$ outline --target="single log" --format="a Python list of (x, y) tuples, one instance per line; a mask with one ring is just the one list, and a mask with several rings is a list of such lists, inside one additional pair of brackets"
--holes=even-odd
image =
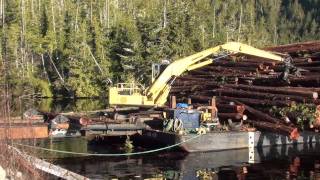
[(258, 92), (262, 92), (276, 94), (281, 94), (288, 95), (299, 96), (316, 99), (318, 98), (318, 93), (312, 89), (304, 88), (287, 87), (287, 88), (281, 87), (277, 87), (277, 88), (273, 87), (259, 86), (241, 85), (242, 84), (237, 85), (229, 84), (225, 84), (224, 87), (229, 87), (229, 88), (245, 90)]
[[(187, 75), (183, 77), (185, 78), (186, 76), (186, 78), (190, 77), (191, 79), (192, 77), (195, 78), (196, 76), (198, 82), (200, 79), (202, 83), (204, 83), (203, 80), (206, 82), (208, 82), (216, 80), (219, 78), (223, 77), (223, 74), (221, 74), (217, 76), (208, 74), (207, 72), (206, 74), (202, 75)], [(233, 78), (228, 78), (234, 80), (234, 78), (237, 78), (237, 76), (233, 76)]]
[(310, 91), (317, 92), (319, 95), (320, 91), (320, 88), (306, 87), (281, 87), (281, 89), (293, 89), (298, 90), (304, 92), (308, 91), (309, 93)]
[[(247, 98), (239, 98), (223, 96), (221, 96), (216, 98), (222, 100), (230, 102), (240, 101), (247, 104), (254, 106), (260, 106), (264, 107), (277, 106), (282, 107), (286, 106), (290, 106), (290, 105), (295, 102), (291, 101), (283, 101), (273, 100), (275, 101), (267, 100), (262, 100)], [(191, 95), (190, 97), (194, 100), (198, 102), (208, 102), (209, 99), (210, 101), (211, 96), (197, 95)]]
[(192, 76), (184, 75), (186, 76), (181, 76), (176, 79), (175, 82), (180, 81), (195, 81), (204, 80), (201, 78)]
[(247, 105), (243, 104), (240, 101), (240, 104), (244, 105), (244, 106), (246, 110), (247, 111), (253, 116), (260, 120), (265, 121), (267, 121), (273, 123), (280, 123), (281, 121), (281, 120), (270, 116), (267, 114), (253, 108)]
[(305, 68), (303, 67), (311, 67), (320, 66), (320, 61), (315, 61), (311, 62), (305, 62), (295, 63), (293, 64), (297, 67)]
[(314, 60), (310, 57), (305, 57), (301, 58), (299, 57), (295, 57), (297, 58), (293, 58), (293, 64), (296, 65), (298, 63), (309, 63), (313, 61)]
[(305, 97), (289, 95), (277, 94), (265, 93), (250, 91), (239, 90), (233, 89), (224, 89), (220, 88), (222, 89), (210, 90), (208, 92), (210, 95), (223, 96), (235, 97), (246, 98), (260, 99), (277, 100), (292, 100), (297, 102), (306, 103), (312, 103), (313, 101), (313, 99), (305, 98)]
[(275, 73), (273, 69), (262, 69), (264, 70), (259, 70), (255, 73), (258, 75), (263, 75), (261, 74), (266, 75), (272, 74), (271, 75), (274, 73)]
[(251, 62), (237, 61), (233, 62), (235, 61), (217, 61), (209, 65), (211, 66), (215, 66), (232, 67), (252, 67), (262, 69), (264, 68), (264, 66), (262, 62)]
[(299, 73), (303, 76), (301, 77), (314, 76), (320, 76), (320, 72), (312, 72), (306, 71), (302, 71)]
[[(172, 88), (178, 87), (181, 86), (179, 87), (188, 86), (193, 86), (197, 85), (204, 86), (208, 86), (219, 87), (218, 83), (211, 81), (207, 80), (209, 79), (200, 78), (202, 79), (198, 78), (200, 79), (196, 81), (194, 80), (181, 80), (179, 79), (175, 81), (172, 85)], [(206, 81), (206, 83), (204, 83), (202, 82)]]
[(194, 76), (192, 77), (196, 77), (200, 75), (210, 75), (212, 77), (221, 76), (226, 77), (230, 77), (247, 76), (255, 76), (255, 73), (241, 72), (232, 72), (227, 70), (225, 71), (210, 71), (203, 69), (205, 70), (194, 70), (188, 73), (188, 74)]
[(259, 128), (262, 129), (269, 131), (280, 133), (282, 133), (289, 136), (290, 138), (290, 139), (294, 140), (298, 139), (300, 135), (297, 128), (296, 127), (292, 127), (281, 124), (276, 124), (268, 122), (255, 121), (251, 120), (246, 120), (246, 122), (250, 123), (254, 126)]
[(320, 87), (320, 76), (306, 76), (308, 77), (296, 78), (290, 78), (291, 83), (290, 84), (290, 85), (295, 86), (313, 87)]
[(295, 65), (297, 63), (308, 63), (313, 61), (312, 58), (308, 57), (295, 57), (291, 60), (294, 60), (291, 62)]
[(170, 91), (170, 93), (176, 93), (187, 92), (198, 91), (196, 90), (206, 89), (206, 87), (204, 86), (200, 86), (196, 85), (194, 86), (184, 86), (172, 87)]
[(219, 88), (219, 86), (212, 85), (205, 83), (206, 84), (202, 83), (191, 83), (190, 81), (190, 85), (178, 86), (180, 85), (173, 85), (173, 86), (170, 91), (172, 93), (174, 93), (184, 91), (194, 91), (206, 89), (210, 89)]
[(248, 57), (241, 60), (241, 61), (245, 62), (256, 63), (263, 63), (265, 65), (271, 66), (275, 66), (276, 64), (280, 64), (281, 62), (273, 60), (263, 58), (251, 56), (245, 56)]
[(223, 120), (231, 119), (236, 120), (241, 120), (243, 116), (243, 114), (237, 113), (222, 113), (218, 112), (218, 117)]
[[(238, 70), (244, 72), (255, 72), (261, 70), (259, 67), (232, 67), (233, 70)], [(215, 67), (225, 68), (227, 67), (221, 66), (217, 66)]]
[(286, 100), (287, 101), (271, 100), (263, 100), (248, 98), (240, 98), (224, 96), (220, 96), (221, 99), (231, 101), (231, 102), (240, 101), (247, 104), (254, 106), (264, 107), (277, 106), (281, 107), (290, 106), (294, 103), (295, 103), (294, 101)]
[(284, 53), (284, 52), (289, 53), (296, 53), (300, 51), (304, 51), (319, 52), (320, 50), (320, 41), (311, 41), (309, 42), (299, 43), (284, 45), (272, 47), (263, 48), (266, 50), (271, 51), (281, 52)]
[[(295, 67), (299, 68), (302, 73), (309, 72), (309, 73), (312, 72), (319, 72), (319, 67), (315, 67), (301, 66), (297, 66)], [(275, 72), (281, 73), (282, 72), (285, 70), (285, 66), (281, 65), (277, 66), (276, 66), (272, 68), (274, 71)]]
[(310, 72), (319, 72), (320, 71), (320, 67), (315, 65), (311, 67), (307, 66), (301, 67), (299, 67)]
[(245, 110), (245, 107), (242, 105), (238, 105), (222, 104), (221, 103), (217, 104), (217, 106), (218, 112), (225, 113), (238, 113), (243, 114)]
[(252, 68), (251, 70), (245, 69), (245, 68), (240, 70), (240, 69), (233, 68), (229, 68), (220, 66), (207, 66), (203, 69), (202, 70), (217, 72), (229, 72), (237, 74), (247, 74), (251, 72), (249, 71), (255, 71), (256, 68)]

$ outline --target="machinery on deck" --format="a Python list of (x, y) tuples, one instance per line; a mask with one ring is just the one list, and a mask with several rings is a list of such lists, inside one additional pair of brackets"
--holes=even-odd
[(187, 71), (193, 70), (211, 64), (216, 60), (230, 55), (234, 55), (239, 53), (283, 62), (285, 63), (285, 71), (282, 76), (282, 78), (287, 78), (288, 74), (297, 69), (291, 64), (291, 56), (286, 56), (282, 57), (278, 55), (262, 50), (257, 49), (248, 45), (236, 42), (230, 42), (228, 43), (211, 48), (205, 50), (186, 57), (165, 65), (161, 65), (157, 64), (152, 66), (152, 85), (145, 90), (134, 83), (120, 83), (115, 87), (111, 87), (109, 90), (109, 105), (128, 105), (151, 106), (163, 106), (167, 101), (171, 86), (175, 79), (177, 77)]

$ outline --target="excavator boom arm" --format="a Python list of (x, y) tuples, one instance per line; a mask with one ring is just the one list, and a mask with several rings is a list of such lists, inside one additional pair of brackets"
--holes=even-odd
[(236, 54), (238, 53), (255, 56), (264, 58), (279, 61), (285, 61), (282, 57), (266, 51), (258, 49), (248, 45), (236, 42), (230, 42), (228, 43), (205, 50), (189, 56), (175, 61), (170, 64), (159, 76), (153, 83), (147, 91), (146, 94), (149, 99), (153, 99), (155, 104), (161, 104), (167, 97), (170, 90), (170, 86), (169, 81), (174, 77), (179, 76), (186, 71), (196, 69), (208, 65), (214, 61), (211, 59), (205, 59), (211, 55), (219, 55), (219, 53), (224, 52), (228, 54)]

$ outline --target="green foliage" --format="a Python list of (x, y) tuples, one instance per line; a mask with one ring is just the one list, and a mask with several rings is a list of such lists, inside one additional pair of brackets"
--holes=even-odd
[(0, 26), (1, 54), (0, 60), (7, 63), (9, 85), (23, 94), (20, 87), (28, 83), (35, 91), (45, 95), (53, 94), (57, 95), (82, 97), (93, 96), (104, 96), (108, 87), (108, 78), (115, 82), (129, 82), (134, 81), (146, 84), (150, 83), (151, 64), (166, 59), (173, 61), (201, 50), (229, 41), (238, 41), (260, 47), (273, 45), (290, 43), (299, 41), (320, 39), (319, 24), (320, 20), (319, 1), (311, 0), (300, 1), (296, 0), (231, 0), (227, 1), (219, 0), (162, 0), (142, 0), (122, 1), (116, 0), (94, 1), (56, 1), (52, 0), (32, 1), (7, 0), (5, 4), (5, 24)]
[(34, 89), (35, 93), (39, 93), (41, 97), (53, 97), (52, 91), (51, 91), (49, 83), (47, 81), (37, 78), (30, 78), (31, 82), (30, 82), (32, 85)]
[(309, 125), (314, 124), (314, 123), (316, 119), (316, 106), (313, 104), (296, 104), (289, 107), (279, 108), (274, 107), (271, 109), (271, 113), (272, 113), (276, 116), (284, 118), (287, 117), (289, 117), (291, 121), (294, 121), (301, 129), (305, 128), (305, 125)]

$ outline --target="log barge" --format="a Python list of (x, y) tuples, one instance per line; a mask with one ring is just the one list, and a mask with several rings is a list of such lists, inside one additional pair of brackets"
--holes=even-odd
[(299, 137), (295, 140), (291, 140), (289, 136), (275, 133), (257, 131), (253, 132), (243, 131), (216, 132), (210, 132), (202, 135), (194, 134), (178, 135), (180, 134), (153, 130), (143, 130), (143, 137), (147, 139), (148, 141), (160, 143), (167, 146), (176, 144), (180, 144), (179, 147), (183, 150), (187, 152), (195, 152), (218, 151), (227, 150), (248, 148), (253, 147), (261, 147), (281, 145), (296, 144), (301, 144), (320, 143), (320, 134), (313, 132), (309, 131), (301, 132)]

